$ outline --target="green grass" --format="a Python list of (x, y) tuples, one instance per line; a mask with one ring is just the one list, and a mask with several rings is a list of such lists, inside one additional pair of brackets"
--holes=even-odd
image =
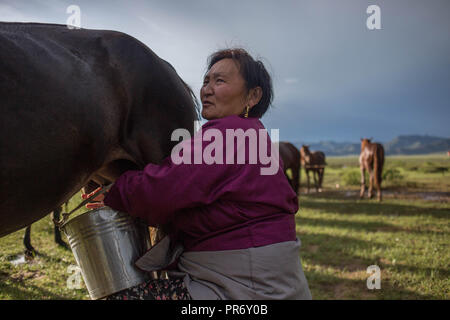
[[(24, 249), (22, 242), (24, 231), (23, 229), (0, 239), (0, 299), (89, 299), (87, 290), (83, 285), (83, 289), (68, 289), (67, 282), (71, 274), (68, 269), (70, 265), (76, 265), (76, 262), (70, 250), (58, 246), (53, 240), (53, 222), (50, 215), (32, 225), (31, 234), (31, 240), (32, 244), (38, 253), (32, 261), (26, 263), (15, 265), (10, 262), (23, 256)], [(69, 203), (69, 209), (73, 208), (82, 200), (78, 193)]]
[[(436, 167), (450, 168), (450, 161), (445, 155), (387, 157), (385, 169), (397, 169), (403, 178), (383, 182), (384, 200), (380, 204), (375, 200), (358, 200), (359, 185), (344, 185), (343, 180), (346, 170), (358, 170), (358, 157), (342, 157), (328, 158), (324, 181), (324, 192), (304, 194), (305, 175), (302, 171), (302, 192), (299, 197), (300, 209), (296, 216), (298, 235), (303, 243), (300, 252), (303, 265), (314, 299), (449, 299), (450, 287), (450, 219), (450, 204), (448, 196), (438, 201), (428, 201), (420, 196), (419, 192), (450, 192), (450, 173), (431, 170)], [(53, 240), (53, 224), (49, 216), (32, 225), (32, 243), (39, 253), (32, 262), (14, 265), (10, 261), (23, 254), (23, 229), (0, 239), (0, 299), (89, 299), (87, 289), (69, 289), (66, 284), (69, 277), (68, 266), (76, 264), (71, 252), (57, 246)], [(381, 270), (381, 290), (367, 290), (366, 281), (369, 276), (365, 271), (369, 265), (378, 265)], [(69, 209), (75, 207), (81, 200), (78, 193), (71, 201)]]
[[(314, 299), (448, 299), (450, 290), (450, 256), (448, 248), (450, 241), (450, 225), (449, 221), (450, 205), (419, 200), (408, 200), (390, 199), (379, 203), (373, 200), (359, 200), (342, 196), (342, 192), (328, 191), (323, 193), (300, 196), (300, 209), (297, 215), (297, 232), (302, 242), (301, 257), (305, 271)], [(365, 271), (369, 265), (378, 265), (381, 270), (381, 290), (367, 290), (366, 281), (369, 276)]]
[[(433, 170), (437, 168), (450, 168), (450, 160), (447, 155), (427, 155), (425, 156), (398, 156), (386, 157), (385, 161), (384, 172), (391, 171), (391, 177), (383, 181), (384, 200), (380, 204), (375, 200), (359, 199), (360, 179), (358, 157), (328, 157), (324, 180), (324, 193), (305, 194), (306, 181), (304, 170), (302, 174), (300, 209), (297, 215), (297, 231), (302, 242), (301, 257), (314, 299), (450, 299), (450, 254), (448, 248), (450, 241), (450, 207), (448, 194), (443, 196), (439, 201), (426, 201), (425, 194), (435, 194), (450, 193), (450, 174), (445, 170)], [(381, 290), (367, 290), (366, 280), (370, 275), (365, 271), (369, 265), (378, 265), (381, 270)]]
[[(386, 156), (383, 173), (388, 171), (395, 172), (403, 177), (400, 179), (386, 179), (381, 183), (384, 190), (395, 190), (399, 189), (403, 190), (421, 192), (419, 191), (450, 192), (450, 158), (446, 155), (438, 155), (400, 156)], [(324, 187), (331, 189), (336, 189), (336, 185), (350, 189), (359, 189), (359, 182), (360, 178), (358, 156), (350, 156), (348, 157), (328, 157), (326, 161), (328, 165), (325, 170)], [(346, 175), (352, 174), (356, 174), (356, 183), (349, 184), (345, 182)], [(305, 172), (302, 170), (301, 174), (302, 178), (302, 187), (305, 187), (306, 183)], [(368, 176), (366, 173), (366, 185), (368, 185)], [(311, 175), (311, 184), (313, 180)]]

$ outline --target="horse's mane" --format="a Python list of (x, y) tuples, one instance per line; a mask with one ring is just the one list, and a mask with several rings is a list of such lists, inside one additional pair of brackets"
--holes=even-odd
[(196, 116), (196, 120), (200, 120), (201, 113), (200, 109), (200, 105), (198, 100), (195, 94), (189, 85), (180, 77), (176, 71), (176, 69), (170, 63), (163, 59), (160, 59), (163, 61), (175, 72), (187, 91), (191, 97), (194, 104), (194, 107)]
[(180, 79), (183, 84), (190, 95), (193, 101), (196, 115), (196, 120), (200, 120), (201, 115), (200, 106), (199, 102), (195, 94), (189, 85), (180, 77)]

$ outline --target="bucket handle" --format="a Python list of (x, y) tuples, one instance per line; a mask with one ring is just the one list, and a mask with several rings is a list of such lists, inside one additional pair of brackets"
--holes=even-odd
[(53, 219), (54, 224), (61, 230), (62, 226), (66, 223), (68, 218), (71, 214), (85, 205), (91, 202), (92, 202), (92, 200), (100, 195), (105, 193), (111, 188), (112, 184), (111, 184), (104, 186), (96, 193), (92, 195), (83, 201), (76, 207), (68, 213), (62, 213), (62, 217), (61, 220), (57, 221), (56, 219)]

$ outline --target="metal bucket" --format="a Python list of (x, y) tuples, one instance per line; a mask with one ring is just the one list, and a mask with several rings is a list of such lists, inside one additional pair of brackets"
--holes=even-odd
[(81, 214), (61, 226), (68, 239), (69, 243), (78, 265), (81, 269), (84, 281), (87, 287), (91, 299), (100, 299), (120, 291), (140, 284), (150, 279), (150, 275), (136, 268), (134, 262), (151, 247), (148, 229), (145, 224), (125, 213), (116, 211), (107, 206)]

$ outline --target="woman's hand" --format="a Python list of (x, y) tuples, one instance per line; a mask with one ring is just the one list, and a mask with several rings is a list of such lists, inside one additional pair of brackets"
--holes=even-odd
[[(88, 209), (94, 209), (104, 207), (105, 205), (103, 201), (105, 197), (105, 194), (101, 194), (91, 200), (95, 201), (96, 202), (86, 204), (85, 207)], [(95, 194), (101, 190), (101, 187), (99, 187), (92, 192), (88, 194), (82, 194), (82, 198), (83, 200), (94, 196)]]

